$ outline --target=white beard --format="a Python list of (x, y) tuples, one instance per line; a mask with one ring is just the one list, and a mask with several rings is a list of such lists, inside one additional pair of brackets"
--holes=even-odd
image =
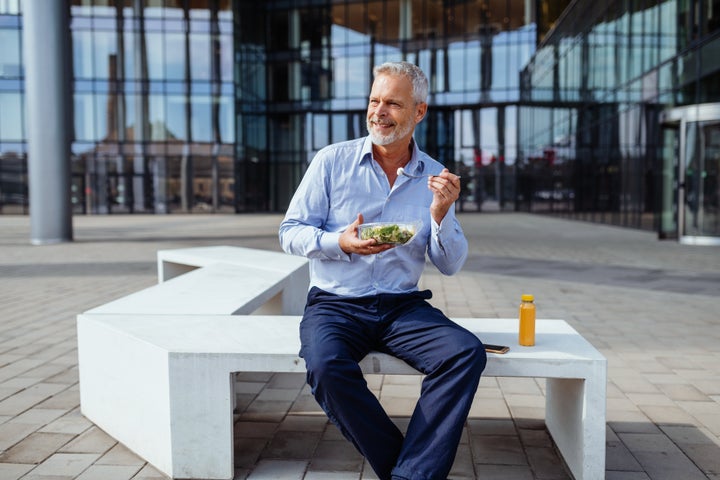
[[(372, 123), (369, 118), (366, 123), (369, 135), (373, 144), (383, 146), (391, 144), (399, 139), (404, 137), (412, 131), (413, 127), (411, 121), (404, 125), (396, 124), (393, 131), (385, 135), (379, 134), (373, 130)], [(372, 120), (377, 122), (377, 118)]]

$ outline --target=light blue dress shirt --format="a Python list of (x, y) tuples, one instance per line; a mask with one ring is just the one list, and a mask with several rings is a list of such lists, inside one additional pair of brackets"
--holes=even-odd
[[(419, 280), (425, 265), (426, 252), (430, 260), (443, 274), (452, 275), (460, 270), (467, 256), (468, 244), (460, 225), (456, 218), (453, 205), (439, 225), (432, 219), (429, 208), (434, 196), (427, 186), (427, 178), (413, 179), (399, 176), (392, 188), (380, 165), (372, 157), (372, 145), (369, 137), (329, 145), (319, 151), (310, 164), (291, 202), (279, 229), (280, 244), (285, 252), (310, 258), (310, 285), (338, 295), (354, 297), (373, 295), (380, 293), (403, 293), (417, 290)], [(417, 232), (409, 242), (375, 255), (345, 254), (339, 246), (339, 236), (357, 217), (358, 213), (362, 214), (365, 222), (419, 222)], [(419, 150), (414, 140), (410, 162), (403, 168), (410, 173), (440, 174), (444, 166)]]

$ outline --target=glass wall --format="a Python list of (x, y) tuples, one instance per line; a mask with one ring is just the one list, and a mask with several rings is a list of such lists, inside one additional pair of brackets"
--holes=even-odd
[[(366, 102), (374, 65), (390, 60), (407, 60), (419, 64), (430, 78), (429, 114), (415, 135), (422, 148), (463, 177), (461, 210), (520, 209), (658, 231), (672, 237), (664, 226), (678, 223), (667, 219), (684, 207), (667, 190), (677, 184), (677, 170), (667, 166), (673, 127), (662, 124), (667, 109), (720, 102), (720, 0), (460, 0), (297, 0), (66, 0), (71, 16), (74, 128), (72, 148), (73, 202), (75, 213), (152, 212), (283, 212), (313, 154), (327, 144), (364, 135)], [(28, 201), (21, 0), (0, 1), (0, 213), (27, 213)]]
[(25, 143), (24, 103), (21, 44), (21, 21), (19, 0), (0, 1), (0, 75), (0, 213), (26, 213), (28, 204), (27, 187), (27, 149)]
[[(553, 32), (555, 18), (571, 0), (466, 0), (460, 1), (404, 0), (65, 0), (71, 15), (74, 129), (72, 146), (73, 202), (75, 213), (135, 213), (284, 211), (312, 156), (329, 143), (366, 135), (365, 114), (374, 65), (393, 59), (418, 63), (430, 77), (430, 112), (416, 132), (422, 149), (463, 176), (462, 210), (514, 207), (515, 167), (520, 150), (517, 141), (518, 117), (522, 110), (520, 71), (533, 55), (539, 37)], [(5, 213), (27, 213), (28, 200), (22, 52), (22, 0), (0, 0), (0, 169), (0, 210)]]
[(674, 225), (667, 217), (675, 202), (669, 200), (676, 194), (663, 191), (678, 183), (668, 179), (667, 157), (674, 150), (668, 146), (668, 133), (661, 128), (661, 113), (674, 107), (720, 101), (720, 0), (599, 0), (592, 2), (575, 2), (540, 46), (522, 73), (522, 106), (519, 123), (518, 181), (517, 202), (520, 209), (536, 212), (549, 212), (574, 218), (658, 231), (663, 236), (673, 236), (663, 225)]
[(104, 213), (115, 212), (234, 211), (233, 147), (235, 142), (233, 83), (233, 19), (230, 1), (134, 0), (112, 2), (104, 0), (73, 0), (71, 6), (71, 29), (73, 49), (75, 140), (73, 144), (73, 176), (78, 195), (74, 201), (78, 211)]
[[(207, 211), (234, 211), (234, 148), (235, 142), (233, 28), (232, 6), (229, 0), (124, 0), (73, 0), (68, 2), (73, 53), (73, 98), (74, 132), (72, 147), (72, 202), (76, 213)], [(28, 199), (24, 112), (21, 27), (22, 4), (20, 0), (0, 0), (0, 115), (0, 207), (4, 213), (27, 213)]]
[(243, 195), (252, 200), (252, 188), (268, 191), (266, 209), (284, 211), (311, 157), (326, 144), (366, 135), (365, 114), (374, 65), (387, 61), (407, 60), (418, 64), (430, 79), (429, 113), (415, 133), (422, 149), (465, 178), (461, 208), (473, 210), (484, 208), (510, 207), (513, 200), (513, 170), (517, 154), (516, 131), (520, 87), (519, 72), (534, 52), (538, 34), (534, 20), (535, 2), (473, 0), (453, 3), (425, 0), (335, 1), (329, 2), (312, 1), (296, 2), (274, 1), (237, 3), (237, 41), (240, 94), (238, 98), (238, 161), (240, 177), (254, 174), (259, 182), (243, 183)]

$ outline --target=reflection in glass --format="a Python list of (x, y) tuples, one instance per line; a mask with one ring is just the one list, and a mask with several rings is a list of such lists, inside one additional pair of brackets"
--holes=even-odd
[(688, 122), (686, 132), (686, 145), (684, 173), (685, 195), (684, 202), (685, 210), (683, 235), (688, 236), (711, 236), (720, 237), (720, 122)]
[[(500, 202), (514, 157), (542, 158), (542, 152), (520, 152), (515, 144), (520, 102), (520, 72), (534, 51), (537, 34), (535, 4), (544, 12), (568, 2), (488, 1), (381, 0), (341, 2), (131, 0), (72, 1), (76, 121), (77, 174), (87, 174), (98, 184), (114, 185), (106, 195), (114, 201), (95, 200), (102, 188), (93, 188), (95, 198), (77, 203), (81, 208), (115, 211), (216, 211), (230, 204), (237, 211), (260, 209), (282, 211), (302, 175), (311, 152), (329, 143), (365, 135), (364, 116), (374, 65), (386, 61), (417, 61), (430, 77), (432, 112), (417, 133), (417, 140), (428, 153), (448, 164), (483, 170), (483, 199)], [(557, 72), (538, 65), (526, 77), (540, 87), (528, 94), (530, 99), (554, 101), (561, 97), (574, 101), (596, 87), (605, 89), (616, 75), (612, 53), (617, 53), (613, 33), (622, 19), (609, 16), (592, 44), (604, 49), (593, 52), (611, 69), (587, 70), (588, 43), (579, 46), (574, 34), (568, 36), (566, 49), (547, 48), (546, 64), (569, 58)], [(561, 126), (528, 137), (552, 145), (559, 130), (569, 130), (564, 119)], [(14, 60), (4, 47), (0, 55), (0, 77)], [(649, 21), (642, 15), (643, 35), (649, 35), (646, 25), (662, 21), (663, 15), (652, 13)], [(7, 122), (0, 112), (0, 142), (6, 141)], [(115, 158), (102, 157), (112, 150)]]
[(21, 73), (20, 44), (20, 31), (15, 29), (10, 29), (0, 28), (0, 45), (3, 45), (0, 49), (0, 78), (7, 77), (19, 77)]
[(90, 94), (75, 94), (74, 99), (74, 112), (75, 134), (75, 139), (82, 141), (95, 141), (94, 104), (94, 95)]
[(23, 130), (23, 115), (21, 94), (17, 93), (0, 93), (0, 139), (4, 142), (18, 142), (25, 138)]

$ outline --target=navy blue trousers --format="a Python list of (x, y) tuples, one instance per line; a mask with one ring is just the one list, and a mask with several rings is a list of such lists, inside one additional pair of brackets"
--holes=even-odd
[[(381, 480), (445, 480), (452, 466), (465, 422), (486, 361), (484, 346), (475, 335), (454, 323), (426, 301), (432, 294), (428, 291), (355, 298), (339, 297), (314, 287), (308, 293), (308, 301), (300, 327), (301, 355), (306, 363), (308, 382), (317, 401), (331, 420), (368, 461)], [(372, 350), (388, 353), (401, 359), (425, 375), (420, 396), (404, 436), (388, 416), (375, 396), (368, 388), (358, 363)]]

